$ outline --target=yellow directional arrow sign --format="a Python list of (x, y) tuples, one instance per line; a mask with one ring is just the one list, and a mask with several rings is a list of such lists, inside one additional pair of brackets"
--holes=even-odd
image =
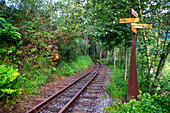
[(139, 22), (139, 18), (120, 18), (119, 23), (130, 23)]
[(133, 26), (131, 26), (131, 30), (135, 33), (137, 34), (137, 29)]
[(152, 29), (152, 24), (143, 24), (135, 23), (131, 23), (131, 26), (134, 26), (136, 28), (148, 29), (148, 28)]

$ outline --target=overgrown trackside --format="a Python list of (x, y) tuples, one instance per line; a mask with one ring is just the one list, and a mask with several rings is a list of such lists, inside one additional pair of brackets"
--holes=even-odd
[[(124, 74), (123, 70), (119, 69), (121, 68), (115, 68), (114, 70), (113, 63), (109, 63), (108, 61), (103, 61), (108, 64), (109, 67), (113, 70), (111, 76), (110, 74), (111, 83), (107, 84), (106, 89), (107, 89), (109, 94), (114, 98), (115, 98), (115, 101), (111, 102), (114, 104), (111, 106), (106, 107), (106, 110), (111, 113), (131, 112), (136, 112), (149, 113), (147, 112), (154, 113), (158, 113), (156, 112), (164, 113), (168, 113), (170, 109), (169, 110), (169, 105), (170, 95), (168, 91), (169, 86), (166, 80), (167, 79), (162, 80), (160, 84), (162, 84), (161, 87), (161, 89), (157, 89), (157, 93), (156, 91), (155, 94), (151, 94), (146, 92), (142, 92), (143, 90), (142, 88), (138, 88), (140, 89), (140, 94), (138, 95), (139, 101), (134, 100), (136, 99), (131, 100), (128, 102), (124, 101), (126, 100), (127, 90), (127, 82), (129, 81), (125, 81), (123, 80)], [(139, 78), (139, 86), (141, 86), (141, 81)], [(167, 92), (164, 92), (165, 91)]]

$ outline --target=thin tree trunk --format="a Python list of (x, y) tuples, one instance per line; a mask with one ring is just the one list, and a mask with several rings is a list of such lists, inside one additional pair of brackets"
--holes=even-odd
[(53, 19), (52, 21), (53, 17), (53, 11), (52, 10), (53, 0), (50, 0), (51, 4), (51, 18), (50, 16), (51, 21), (50, 32), (52, 31), (52, 23)]
[(127, 39), (126, 30), (125, 32), (125, 68), (124, 77), (124, 81), (126, 81), (127, 71)]
[(85, 48), (84, 55), (86, 55), (87, 45), (87, 36), (85, 36)]
[(93, 59), (95, 60), (95, 46), (93, 46), (92, 50), (93, 48), (93, 53), (92, 51), (93, 55)]
[(112, 61), (113, 52), (111, 51), (110, 51), (110, 64)]
[(122, 55), (122, 51), (120, 47), (119, 49), (119, 63), (121, 63)]
[(101, 61), (102, 57), (102, 50), (100, 48), (100, 53), (99, 58)]
[(157, 81), (153, 84), (152, 88), (153, 86), (153, 88), (158, 86), (156, 86), (157, 83), (160, 79), (162, 70), (165, 63), (165, 59), (166, 60), (168, 55), (170, 52), (170, 41), (168, 45), (165, 53), (164, 51), (161, 55), (161, 59), (160, 59), (158, 67), (155, 78), (156, 80)]
[(115, 69), (116, 59), (115, 60), (116, 57), (115, 50), (115, 46), (114, 48), (114, 67)]
[(105, 58), (107, 61), (108, 57), (108, 50), (106, 50), (105, 54)]
[(100, 48), (100, 53), (99, 58), (101, 61), (102, 57), (102, 50)]
[(96, 40), (96, 59), (98, 59), (98, 42)]
[[(69, 16), (67, 11), (67, 15), (66, 24), (68, 27), (68, 20)], [(70, 6), (70, 0), (67, 1)]]
[(105, 58), (104, 55), (104, 50), (102, 48), (102, 55), (101, 59), (104, 58)]
[(101, 43), (99, 41), (99, 49), (100, 49), (99, 54), (99, 58), (101, 61), (102, 57), (102, 52)]

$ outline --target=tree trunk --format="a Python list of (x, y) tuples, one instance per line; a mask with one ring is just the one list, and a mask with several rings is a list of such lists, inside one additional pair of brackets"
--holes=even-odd
[(102, 57), (102, 52), (101, 43), (99, 41), (99, 49), (100, 49), (99, 54), (99, 58), (101, 61)]
[(108, 50), (106, 50), (105, 54), (105, 58), (107, 61), (108, 57)]
[(104, 55), (104, 50), (102, 48), (102, 55), (101, 59), (104, 58), (105, 58)]
[(111, 51), (110, 51), (110, 64), (112, 61), (113, 52)]
[(100, 61), (102, 58), (102, 49), (100, 49), (100, 53), (99, 57)]
[(119, 63), (121, 63), (122, 55), (122, 51), (120, 46), (119, 51)]
[(51, 15), (50, 19), (51, 19), (50, 32), (52, 31), (52, 23), (53, 19), (52, 21), (53, 17), (53, 11), (52, 10), (53, 0), (50, 0), (51, 6)]
[(116, 59), (115, 60), (116, 57), (115, 50), (115, 46), (114, 48), (114, 67), (115, 69)]
[(124, 77), (124, 81), (126, 81), (127, 71), (127, 45), (126, 47), (127, 42), (127, 38), (126, 31), (125, 32), (125, 68)]
[(98, 59), (98, 42), (96, 40), (96, 59)]
[(84, 55), (86, 55), (87, 45), (87, 37), (85, 37), (85, 48)]
[(157, 69), (156, 76), (155, 77), (156, 81), (153, 85), (152, 88), (157, 87), (156, 85), (157, 83), (160, 79), (162, 70), (165, 63), (165, 59), (166, 60), (168, 55), (170, 52), (170, 41), (166, 49), (166, 51), (161, 54), (161, 58), (159, 62), (158, 68)]

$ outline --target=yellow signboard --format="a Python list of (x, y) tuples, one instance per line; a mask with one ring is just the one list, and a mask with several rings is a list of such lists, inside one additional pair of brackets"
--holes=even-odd
[(139, 18), (120, 18), (119, 23), (130, 23), (139, 22)]
[(137, 34), (137, 29), (133, 26), (131, 26), (131, 30), (135, 33)]
[(137, 18), (138, 17), (138, 13), (132, 8), (131, 9), (131, 13)]
[(131, 26), (134, 26), (136, 28), (148, 29), (148, 28), (152, 29), (152, 24), (143, 24), (135, 23), (131, 23)]

